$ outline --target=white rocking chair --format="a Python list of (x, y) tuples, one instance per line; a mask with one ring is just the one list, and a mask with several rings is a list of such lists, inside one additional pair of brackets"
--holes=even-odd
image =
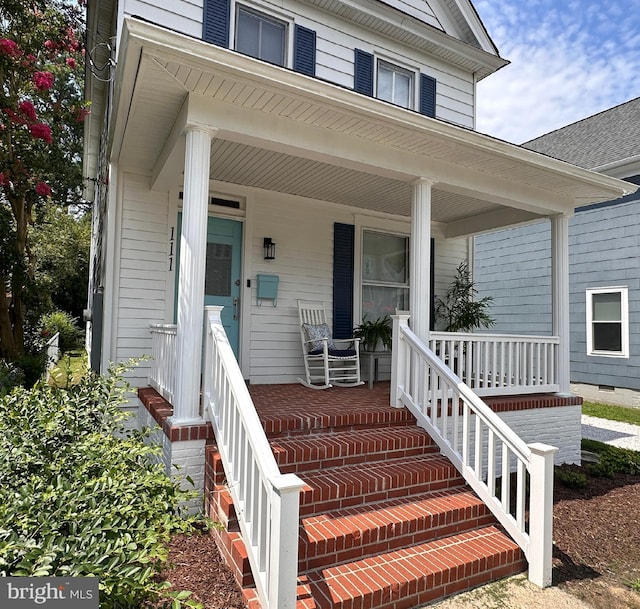
[(306, 379), (298, 378), (299, 382), (307, 387), (314, 389), (325, 389), (333, 386), (352, 387), (364, 384), (360, 379), (359, 338), (343, 339), (332, 339), (331, 331), (326, 322), (326, 315), (323, 303), (298, 300), (298, 307), (302, 348), (306, 375)]

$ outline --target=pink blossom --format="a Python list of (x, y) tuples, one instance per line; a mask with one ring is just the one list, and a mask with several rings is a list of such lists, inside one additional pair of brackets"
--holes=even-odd
[(37, 194), (41, 196), (50, 196), (51, 194), (51, 189), (46, 183), (39, 181), (36, 185), (35, 189), (36, 193)]
[(46, 48), (50, 50), (54, 50), (58, 48), (58, 44), (53, 41), (49, 39), (44, 42), (45, 49)]
[(35, 107), (31, 101), (26, 100), (19, 103), (18, 108), (21, 113), (25, 116), (33, 121), (37, 119)]
[(50, 89), (53, 85), (54, 81), (54, 76), (51, 72), (43, 71), (41, 72), (35, 72), (33, 78), (34, 84), (38, 90), (42, 91)]
[(21, 52), (16, 42), (10, 39), (4, 38), (0, 38), (0, 54), (7, 55), (11, 57), (15, 57), (20, 56)]
[(70, 68), (75, 69), (76, 67), (76, 63), (75, 59), (71, 57), (67, 57), (66, 59), (66, 63)]
[(90, 114), (90, 110), (86, 108), (79, 108), (77, 112), (75, 118), (76, 122), (79, 123), (83, 122), (86, 116)]
[(52, 134), (51, 129), (48, 125), (41, 123), (37, 123), (29, 125), (29, 129), (33, 137), (41, 139), (50, 145), (52, 142)]

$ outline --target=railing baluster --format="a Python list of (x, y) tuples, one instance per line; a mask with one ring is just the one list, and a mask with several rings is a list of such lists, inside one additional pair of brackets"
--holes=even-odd
[(511, 488), (510, 473), (510, 452), (506, 443), (502, 441), (501, 470), (501, 502), (503, 510), (507, 513), (510, 513)]
[(490, 428), (488, 428), (487, 466), (487, 486), (491, 496), (495, 496), (496, 468), (496, 437), (494, 431)]

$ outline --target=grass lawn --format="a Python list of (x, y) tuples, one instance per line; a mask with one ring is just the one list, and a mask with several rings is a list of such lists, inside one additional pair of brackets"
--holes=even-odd
[(614, 405), (610, 405), (590, 402), (584, 402), (582, 406), (582, 414), (612, 420), (636, 425), (640, 425), (640, 409)]
[(84, 351), (71, 351), (64, 354), (50, 372), (49, 383), (59, 387), (66, 387), (77, 384), (87, 372), (87, 353)]

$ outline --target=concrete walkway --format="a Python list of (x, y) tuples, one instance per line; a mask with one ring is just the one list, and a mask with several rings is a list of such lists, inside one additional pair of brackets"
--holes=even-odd
[(597, 440), (621, 448), (625, 448), (640, 451), (640, 426), (584, 415), (582, 415), (582, 437), (588, 439)]

